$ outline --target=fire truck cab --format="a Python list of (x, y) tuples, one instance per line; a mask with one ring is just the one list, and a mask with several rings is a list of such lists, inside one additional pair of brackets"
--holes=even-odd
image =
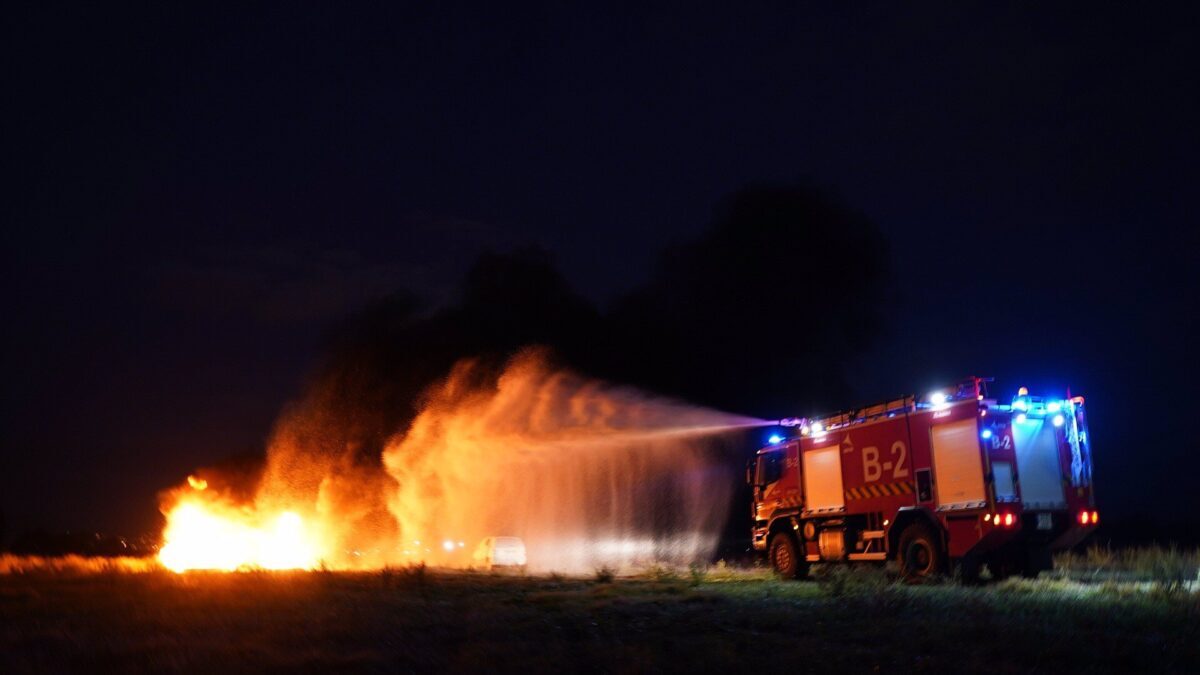
[(1098, 524), (1092, 489), (1092, 460), (1083, 397), (1046, 398), (1031, 396), (1024, 388), (1006, 405), (986, 397), (982, 378), (971, 378), (961, 384), (920, 397), (910, 396), (824, 417), (780, 420), (788, 434), (773, 437), (747, 467), (747, 480), (753, 486), (752, 542), (781, 576), (802, 577), (813, 562), (897, 562), (905, 578), (920, 578), (949, 572), (956, 564), (965, 580), (976, 580), (985, 564), (994, 579), (1020, 573), (1029, 577), (1050, 568), (1052, 552), (1074, 546)]

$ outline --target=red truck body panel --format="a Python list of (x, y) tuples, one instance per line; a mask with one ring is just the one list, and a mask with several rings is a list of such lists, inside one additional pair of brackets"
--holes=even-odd
[[(755, 482), (754, 546), (762, 551), (785, 519), (808, 560), (879, 560), (891, 556), (900, 529), (921, 518), (943, 538), (945, 553), (952, 559), (981, 556), (1021, 541), (1050, 550), (1072, 546), (1091, 530), (1096, 520), (1091, 481), (1091, 458), (1081, 397), (1065, 400), (1015, 399), (1013, 405), (1001, 405), (978, 394), (980, 380), (973, 379), (974, 388), (963, 387), (930, 403), (910, 397), (871, 408), (814, 420), (793, 420), (801, 434), (760, 450)], [(826, 529), (845, 534), (845, 549), (819, 536)]]

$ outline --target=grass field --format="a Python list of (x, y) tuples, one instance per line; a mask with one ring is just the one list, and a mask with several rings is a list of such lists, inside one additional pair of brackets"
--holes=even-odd
[(975, 588), (948, 583), (915, 587), (897, 583), (881, 571), (826, 570), (816, 581), (781, 582), (758, 570), (647, 570), (637, 577), (524, 577), (405, 568), (371, 573), (298, 572), (176, 575), (168, 572), (74, 571), (68, 566), (24, 565), (9, 561), (0, 577), (0, 673), (107, 671), (134, 672), (560, 671), (609, 672), (679, 671), (906, 672), (1197, 672), (1200, 668), (1200, 595), (1193, 586), (1112, 581), (1085, 583), (1062, 578), (1004, 582)]

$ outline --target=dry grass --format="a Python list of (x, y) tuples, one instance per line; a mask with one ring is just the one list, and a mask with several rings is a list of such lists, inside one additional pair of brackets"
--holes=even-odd
[(1055, 558), (1055, 570), (1068, 578), (1089, 581), (1133, 581), (1154, 583), (1164, 589), (1175, 591), (1183, 590), (1200, 581), (1200, 549), (1186, 550), (1175, 546), (1114, 549), (1105, 546), (1093, 545), (1084, 551), (1061, 554)]
[(879, 570), (829, 568), (809, 582), (780, 582), (764, 571), (712, 567), (689, 570), (648, 569), (641, 576), (606, 579), (451, 573), (411, 566), (370, 573), (305, 572), (86, 574), (49, 565), (0, 576), (0, 673), (103, 671), (139, 672), (384, 671), (559, 671), (746, 670), (986, 672), (1126, 671), (1181, 672), (1200, 670), (1200, 594), (1186, 591), (1168, 596), (1118, 584), (1085, 584), (1062, 579), (1004, 582), (979, 589), (948, 584), (920, 587), (897, 584)]
[(57, 557), (19, 556), (0, 554), (0, 575), (27, 574), (40, 574), (85, 575), (101, 573), (119, 573), (163, 571), (162, 566), (154, 559), (127, 557), (110, 558), (102, 557), (85, 557), (74, 555)]

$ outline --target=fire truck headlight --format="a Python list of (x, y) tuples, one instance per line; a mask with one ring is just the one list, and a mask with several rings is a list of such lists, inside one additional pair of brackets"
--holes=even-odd
[(1062, 414), (1057, 414), (1052, 420), (1055, 427), (1061, 427), (1064, 423), (1064, 418)]
[(1020, 413), (1022, 414), (1017, 415), (1016, 420), (1017, 423), (1025, 423), (1027, 419), (1027, 417), (1024, 413)]
[(940, 391), (935, 391), (929, 395), (929, 400), (933, 405), (938, 406), (945, 404), (947, 400), (947, 397), (945, 393)]
[(992, 438), (993, 434), (992, 430), (984, 428), (981, 433), (981, 438), (985, 440)]

